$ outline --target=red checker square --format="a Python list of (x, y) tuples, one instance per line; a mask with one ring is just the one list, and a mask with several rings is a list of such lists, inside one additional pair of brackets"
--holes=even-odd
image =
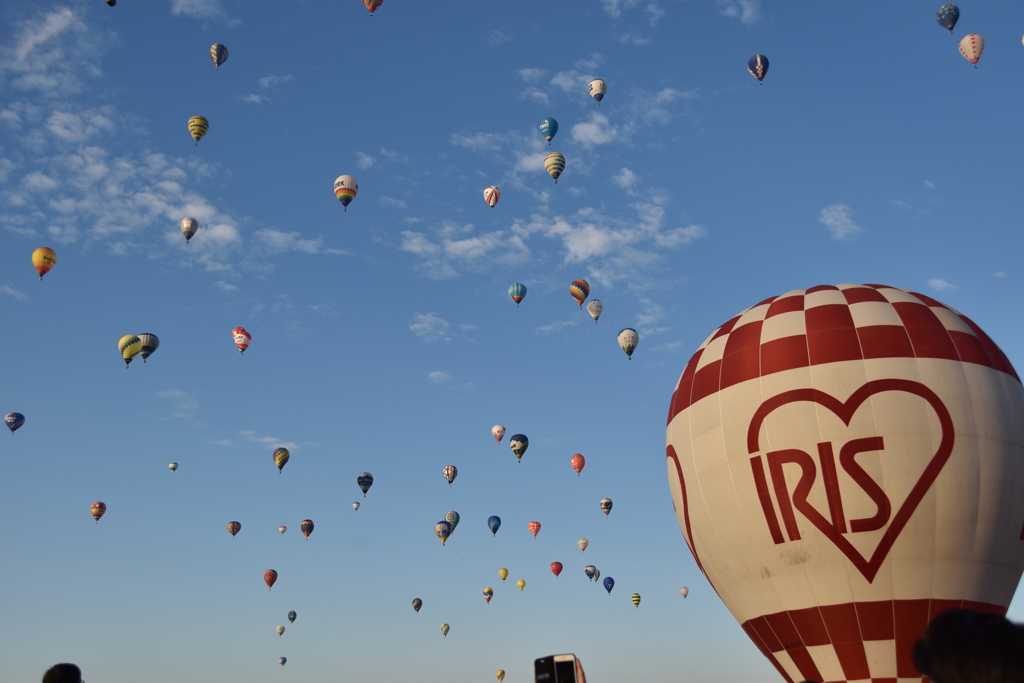
[(763, 616), (770, 627), (782, 643), (785, 650), (791, 650), (802, 646), (799, 633), (796, 628), (788, 612), (780, 612)]
[(774, 300), (778, 298), (778, 296), (772, 296), (760, 302), (753, 307), (751, 308), (756, 308), (756, 307), (772, 303)]
[(855, 606), (862, 638), (867, 641), (890, 640), (895, 638), (893, 601), (872, 601), (870, 602), (856, 602)]
[(853, 642), (847, 642), (835, 643), (833, 646), (845, 677), (849, 680), (863, 680), (870, 677), (870, 671), (863, 642), (859, 641)]
[(730, 333), (733, 327), (738, 320), (742, 315), (737, 315), (722, 325), (715, 333), (712, 338), (713, 340)]
[(897, 325), (873, 325), (856, 328), (863, 353), (865, 359), (877, 358), (914, 357), (914, 350), (909, 337), (905, 328)]
[(766, 319), (783, 313), (798, 311), (802, 311), (804, 307), (804, 295), (796, 295), (782, 298), (778, 298), (770, 305), (766, 315)]
[(698, 370), (694, 378), (693, 387), (691, 394), (691, 405), (702, 399), (715, 393), (719, 390), (720, 374), (722, 360), (717, 360)]
[(749, 627), (753, 632), (757, 634), (758, 638), (770, 652), (777, 652), (783, 650), (783, 645), (775, 633), (771, 628), (766, 618), (762, 616), (748, 621), (744, 625), (745, 630)]
[(721, 389), (760, 376), (759, 349), (762, 321), (757, 321), (742, 326), (734, 330), (727, 340), (722, 360), (721, 383)]
[(923, 302), (927, 305), (930, 306), (938, 307), (949, 310), (946, 305), (928, 296), (921, 293), (915, 292), (909, 292), (909, 293)]
[(878, 302), (887, 303), (887, 299), (875, 289), (867, 287), (855, 287), (842, 290), (844, 296), (849, 304), (865, 302)]
[(809, 357), (812, 365), (841, 361), (863, 359), (858, 336), (848, 306), (833, 304), (816, 307), (805, 312), (805, 319), (807, 332)]
[(701, 348), (693, 355), (684, 370), (677, 388), (673, 395), (668, 418), (669, 423), (680, 412), (688, 407), (691, 402), (691, 394), (694, 375), (699, 360), (705, 350)]
[(806, 608), (808, 609), (793, 610), (789, 613), (800, 637), (805, 646), (826, 645), (830, 643), (829, 634), (818, 608)]
[(993, 362), (995, 369), (1010, 375), (1019, 380), (1017, 373), (1013, 369), (1012, 365), (996, 344), (972, 321), (965, 316), (961, 315), (961, 319), (973, 330), (981, 342)]
[(894, 601), (897, 678), (916, 677), (921, 675), (914, 666), (911, 657), (911, 651), (913, 646), (923, 633), (927, 625), (929, 600), (925, 599), (916, 600), (898, 600)]
[(822, 606), (820, 611), (832, 643), (861, 642), (862, 637), (858, 622), (856, 609), (853, 603)]
[[(758, 632), (753, 626), (753, 621), (760, 621), (766, 631), (770, 631), (762, 618), (760, 618), (743, 623), (742, 627), (749, 637), (757, 646), (761, 652), (772, 664), (787, 683), (795, 683), (789, 675), (781, 665), (775, 656), (758, 634)], [(780, 644), (778, 650), (782, 649)]]
[(947, 331), (954, 344), (961, 361), (971, 363), (982, 365), (987, 367), (994, 368), (994, 364), (984, 347), (981, 341), (973, 335), (963, 332), (952, 330)]
[(760, 363), (762, 376), (795, 368), (807, 367), (810, 365), (806, 337), (802, 334), (766, 342), (760, 346)]
[(915, 355), (919, 358), (939, 358), (953, 360), (960, 360), (954, 344), (943, 324), (927, 306), (904, 302), (895, 302), (893, 306), (906, 327), (914, 349)]
[[(870, 683), (897, 683), (897, 678), (872, 678)], [(922, 683), (926, 680), (922, 678)]]

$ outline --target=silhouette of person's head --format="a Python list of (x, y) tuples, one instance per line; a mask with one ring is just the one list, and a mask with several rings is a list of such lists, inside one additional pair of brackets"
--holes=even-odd
[(50, 668), (43, 676), (42, 683), (82, 683), (81, 670), (77, 665), (69, 663), (59, 663)]
[(1024, 680), (1024, 628), (1017, 626), (1002, 616), (953, 608), (933, 620), (912, 650), (911, 657), (916, 668), (937, 683), (1018, 683)]

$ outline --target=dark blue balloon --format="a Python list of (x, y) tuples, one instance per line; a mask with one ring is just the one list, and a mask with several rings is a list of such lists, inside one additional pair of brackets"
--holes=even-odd
[(936, 19), (939, 24), (953, 33), (953, 29), (959, 18), (959, 8), (954, 4), (945, 4), (936, 12)]
[(488, 526), (492, 532), (492, 534), (496, 536), (496, 533), (499, 528), (501, 524), (501, 519), (497, 516), (490, 516), (487, 521)]
[(604, 579), (603, 584), (606, 589), (606, 591), (610, 594), (613, 588), (615, 583), (613, 578), (609, 576)]
[(748, 70), (759, 82), (762, 82), (769, 68), (769, 62), (766, 56), (760, 54), (756, 54), (748, 60)]
[(22, 426), (25, 421), (25, 416), (22, 414), (17, 412), (13, 412), (6, 415), (4, 419), (5, 423), (12, 433)]
[(293, 610), (289, 611), (287, 617), (290, 623), (294, 623), (295, 620), (297, 616), (297, 613)]

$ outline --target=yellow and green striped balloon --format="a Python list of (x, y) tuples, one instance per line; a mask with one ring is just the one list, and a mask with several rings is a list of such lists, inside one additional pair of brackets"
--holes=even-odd
[(558, 178), (564, 170), (566, 162), (564, 157), (561, 153), (553, 152), (547, 155), (544, 161), (545, 170), (554, 178), (556, 185)]
[(188, 122), (188, 129), (197, 146), (199, 140), (203, 138), (209, 128), (209, 122), (204, 116), (192, 116)]
[(126, 364), (126, 370), (134, 358), (141, 352), (142, 346), (142, 342), (138, 336), (130, 334), (121, 337), (118, 343), (118, 348)]

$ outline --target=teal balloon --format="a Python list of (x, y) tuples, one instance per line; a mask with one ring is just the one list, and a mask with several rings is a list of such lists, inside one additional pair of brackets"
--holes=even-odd
[(553, 118), (549, 117), (544, 119), (540, 125), (540, 129), (550, 146), (552, 138), (557, 134), (558, 128), (558, 122)]
[(508, 292), (509, 296), (515, 301), (518, 307), (521, 301), (525, 298), (527, 291), (526, 286), (520, 283), (515, 283), (509, 287)]
[(445, 514), (445, 519), (451, 526), (451, 532), (452, 534), (458, 525), (460, 520), (460, 516), (458, 512), (454, 511), (450, 511)]

